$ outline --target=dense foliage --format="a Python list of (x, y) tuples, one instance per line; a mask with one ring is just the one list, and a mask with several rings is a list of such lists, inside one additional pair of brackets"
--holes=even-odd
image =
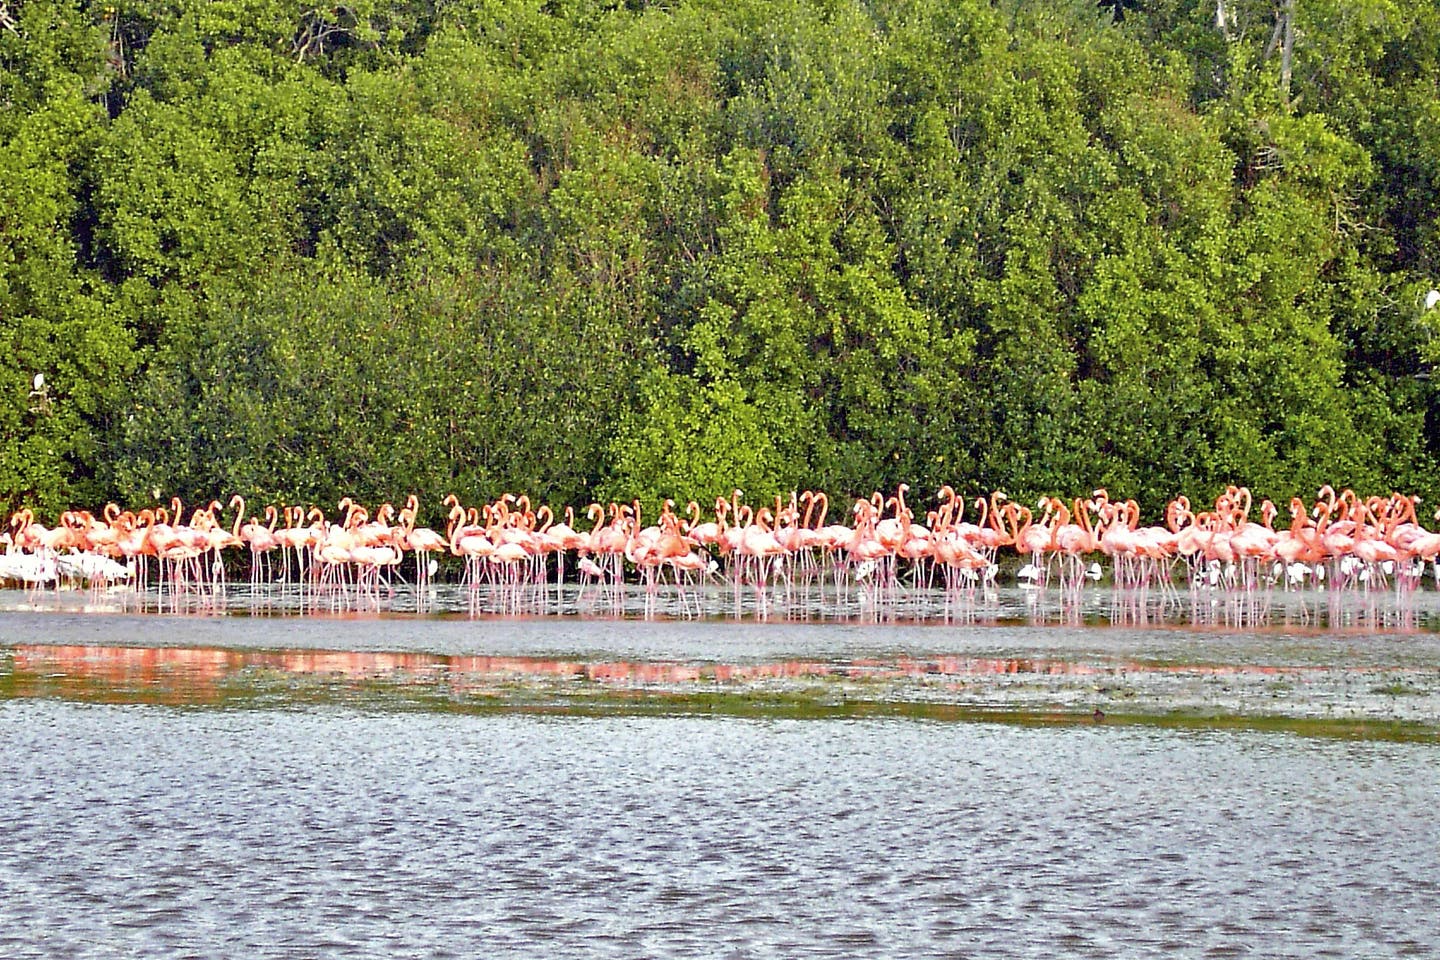
[(800, 484), (853, 494), (897, 484), (1075, 494), (1100, 484), (1153, 505), (1180, 491), (1201, 497), (1232, 481), (1278, 497), (1330, 482), (1439, 494), (1440, 400), (1427, 374), (1440, 353), (1424, 294), (1440, 282), (1440, 8), (1431, 0), (639, 0), (359, 0), (340, 6), (262, 0), (0, 0), (0, 500), (6, 506), (241, 494), (289, 501), (460, 492), (467, 500), (519, 488), (554, 499), (712, 495), (738, 485), (757, 498)]

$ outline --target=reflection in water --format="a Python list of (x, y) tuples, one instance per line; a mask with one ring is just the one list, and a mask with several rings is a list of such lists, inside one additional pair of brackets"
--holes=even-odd
[[(459, 688), (471, 682), (507, 678), (556, 679), (647, 684), (674, 684), (796, 678), (903, 679), (960, 678), (995, 675), (1091, 676), (1102, 673), (1193, 670), (1188, 666), (1122, 661), (1104, 667), (1067, 660), (1029, 657), (861, 657), (845, 660), (791, 660), (755, 663), (736, 663), (567, 659), (523, 656), (451, 655), (417, 652), (286, 650), (247, 650), (215, 648), (18, 644), (8, 649), (15, 675), (79, 677), (110, 685), (175, 683), (197, 690), (216, 690), (228, 680), (255, 670), (304, 677), (431, 683), (442, 680)], [(1203, 666), (1208, 673), (1253, 672), (1268, 674), (1317, 669), (1253, 666)]]
[(435, 587), (420, 593), (400, 589), (359, 606), (337, 591), (229, 588), (184, 607), (143, 594), (11, 593), (0, 598), (0, 699), (56, 696), (80, 699), (203, 704), (350, 702), (436, 709), (624, 709), (734, 709), (737, 697), (823, 712), (1025, 711), (1066, 716), (1249, 718), (1417, 725), (1419, 729), (1383, 735), (1431, 736), (1440, 722), (1440, 594), (1282, 593), (1004, 590), (966, 594), (918, 589), (831, 588), (824, 592), (715, 588), (702, 592), (593, 587), (588, 590)]
[[(1316, 720), (1340, 725), (1315, 732), (1422, 739), (1439, 737), (1440, 683), (1435, 671), (1403, 666), (1357, 668), (1326, 663), (1178, 662), (1109, 655), (991, 656), (946, 653), (738, 659), (637, 658), (602, 655), (511, 655), (401, 651), (19, 643), (0, 651), (0, 699), (62, 696), (84, 700), (210, 705), (336, 702), (441, 709), (484, 707), (635, 708), (637, 695), (678, 710), (714, 710), (717, 697), (750, 698), (743, 712), (835, 713), (839, 709), (929, 716), (1032, 713), (1088, 718), (1093, 710), (1120, 716)], [(1374, 723), (1407, 725), (1375, 730)]]
[(1169, 625), (1250, 630), (1268, 626), (1403, 633), (1440, 631), (1440, 594), (1414, 591), (1234, 591), (1200, 588), (1187, 591), (1093, 587), (1072, 591), (1020, 588), (960, 591), (889, 585), (827, 585), (805, 587), (735, 585), (702, 587), (665, 585), (649, 588), (628, 584), (481, 586), (440, 585), (418, 589), (404, 585), (381, 591), (320, 590), (291, 584), (219, 587), (202, 592), (139, 592), (126, 588), (107, 593), (68, 590), (33, 593), (0, 590), (0, 609), (163, 614), (197, 616), (297, 616), (342, 618), (404, 615), (434, 617), (568, 617), (655, 620), (721, 619), (805, 623), (990, 625), (1008, 623), (1141, 626)]

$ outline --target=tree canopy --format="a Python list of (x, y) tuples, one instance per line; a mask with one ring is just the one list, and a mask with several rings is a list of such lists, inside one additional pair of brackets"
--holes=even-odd
[(1330, 482), (1439, 495), (1440, 401), (1429, 375), (1440, 354), (1440, 308), (1426, 310), (1425, 293), (1440, 285), (1440, 9), (1430, 0), (673, 0), (363, 0), (332, 6), (269, 0), (0, 0), (0, 500), (13, 509), (240, 494), (307, 501), (523, 490), (560, 503), (599, 497), (712, 497), (738, 486), (759, 497), (802, 485), (855, 494), (900, 483), (1079, 494), (1099, 484), (1153, 506), (1178, 493), (1205, 496), (1234, 481), (1279, 498)]

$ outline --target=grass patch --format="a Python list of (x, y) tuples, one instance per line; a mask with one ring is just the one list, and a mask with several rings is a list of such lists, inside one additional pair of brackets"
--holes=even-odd
[(1397, 681), (1370, 687), (1369, 692), (1373, 694), (1392, 696), (1416, 696), (1428, 694), (1426, 690), (1404, 682)]

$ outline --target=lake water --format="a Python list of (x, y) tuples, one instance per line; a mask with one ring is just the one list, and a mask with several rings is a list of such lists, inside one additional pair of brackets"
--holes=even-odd
[(1215, 625), (1035, 622), (820, 623), (381, 616), (163, 616), (14, 605), (0, 616), (0, 893), (0, 957), (395, 957), (1440, 956), (1434, 906), (1440, 891), (1440, 748), (1436, 738), (1440, 651), (1435, 632), (1401, 623)]

